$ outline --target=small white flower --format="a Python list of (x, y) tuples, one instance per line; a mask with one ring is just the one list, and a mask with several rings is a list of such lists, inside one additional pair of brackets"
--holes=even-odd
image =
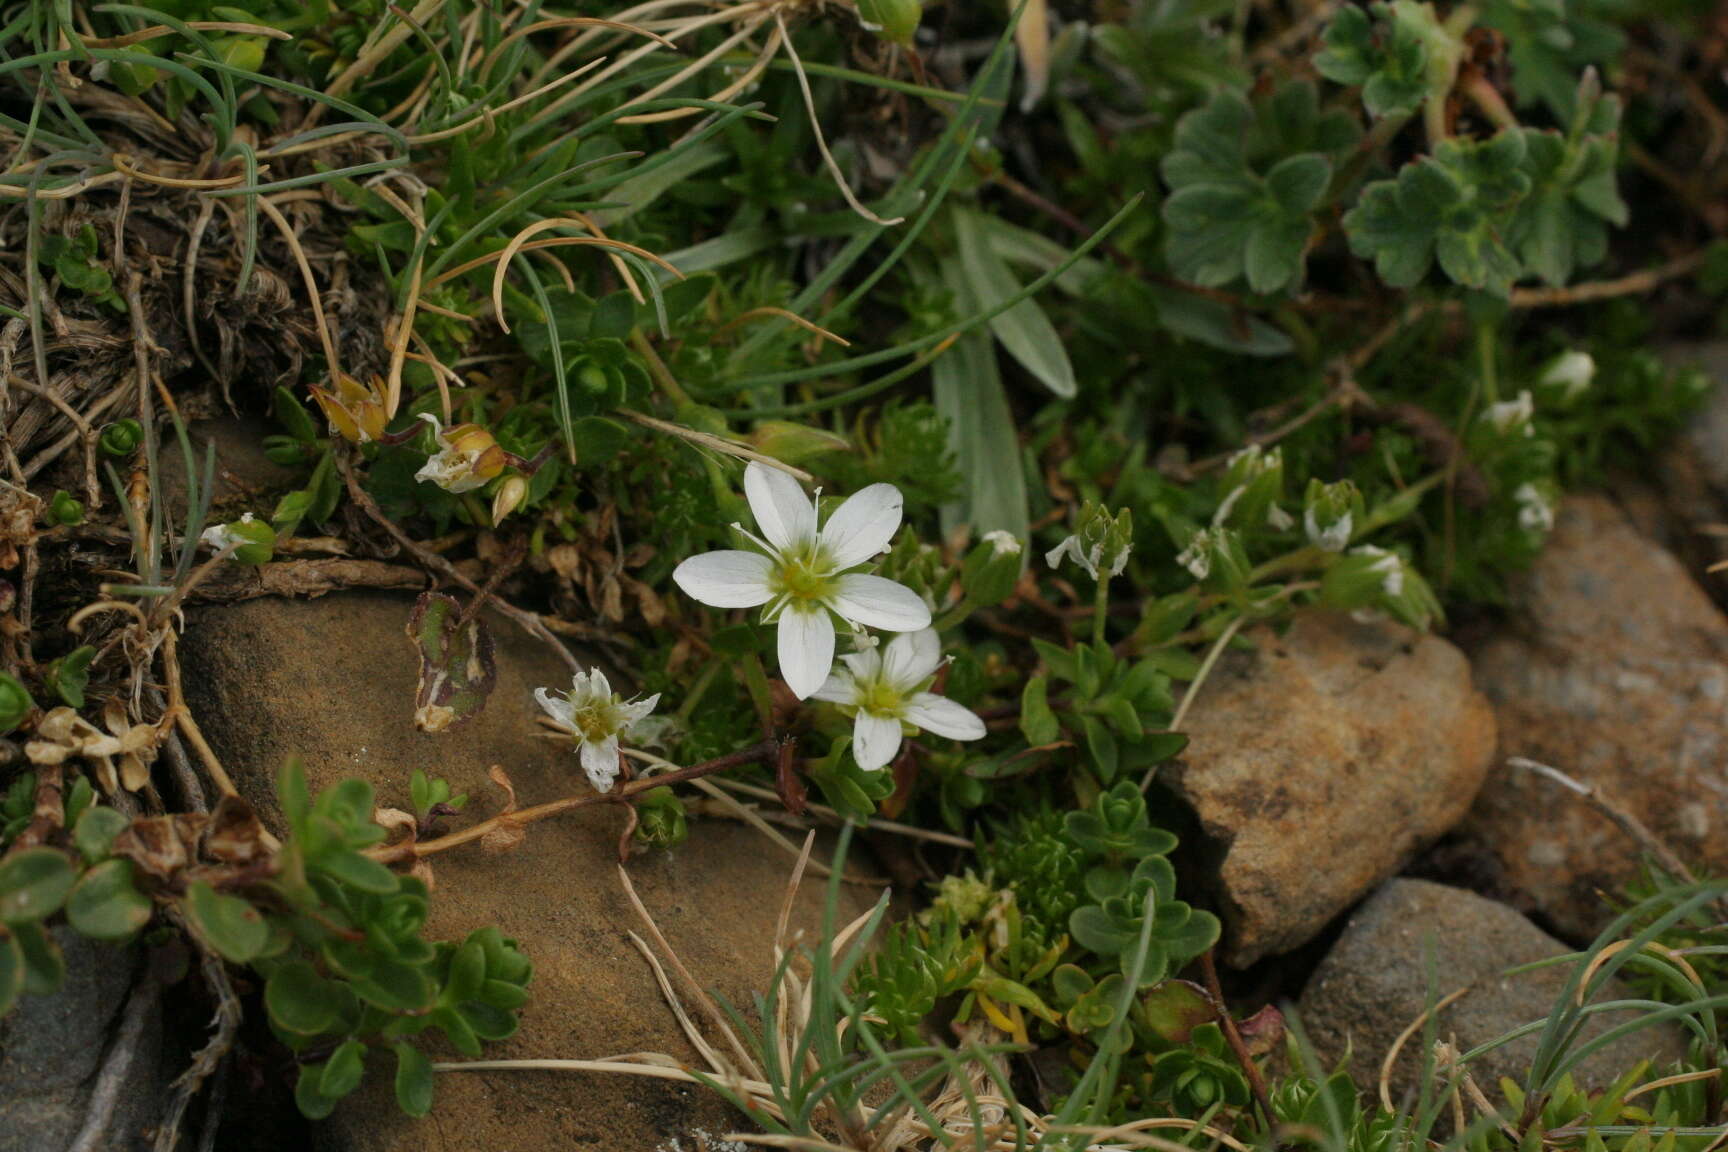
[(1397, 598), (1402, 594), (1404, 586), (1404, 573), (1402, 561), (1398, 555), (1373, 545), (1363, 545), (1351, 550), (1351, 554), (1375, 557), (1375, 561), (1368, 566), (1369, 571), (1380, 575), (1383, 593), (1389, 598)]
[[(205, 529), (199, 537), (202, 542), (218, 552), (231, 546), (243, 546), (252, 542), (233, 530), (230, 525), (225, 523), (211, 526)], [(242, 513), (239, 523), (251, 524), (255, 519), (251, 512)]]
[(851, 571), (886, 549), (901, 524), (904, 497), (893, 485), (873, 484), (849, 497), (818, 530), (817, 508), (792, 476), (751, 461), (744, 475), (745, 493), (762, 539), (733, 524), (762, 551), (720, 550), (688, 558), (674, 571), (673, 578), (686, 595), (720, 609), (765, 606), (763, 621), (778, 621), (778, 652), (781, 675), (797, 697), (804, 700), (821, 688), (834, 662), (834, 615), (855, 628), (865, 626), (905, 633), (930, 626), (930, 608), (910, 588), (883, 577)]
[(1540, 383), (1561, 389), (1564, 400), (1571, 401), (1590, 386), (1596, 371), (1595, 361), (1589, 353), (1575, 349), (1566, 351), (1552, 361), (1541, 376)]
[(1125, 569), (1132, 550), (1131, 545), (1118, 548), (1111, 556), (1106, 557), (1105, 552), (1107, 541), (1102, 538), (1087, 548), (1077, 535), (1069, 535), (1045, 555), (1046, 563), (1051, 568), (1058, 568), (1065, 555), (1070, 558), (1087, 572), (1090, 577), (1097, 580), (1101, 567), (1112, 577), (1120, 575)]
[(1290, 528), (1295, 524), (1292, 516), (1277, 504), (1273, 503), (1267, 509), (1266, 520), (1269, 527), (1276, 531), (1283, 531)]
[(1334, 553), (1342, 551), (1348, 543), (1354, 530), (1352, 513), (1347, 510), (1331, 524), (1323, 528), (1319, 525), (1315, 509), (1312, 505), (1304, 512), (1304, 532), (1310, 543), (1324, 551)]
[(1542, 493), (1533, 483), (1525, 482), (1514, 493), (1514, 499), (1518, 506), (1518, 518), (1520, 526), (1528, 531), (1546, 533), (1554, 527), (1554, 511)]
[(1529, 390), (1521, 390), (1514, 399), (1489, 405), (1480, 418), (1504, 435), (1522, 427), (1524, 436), (1532, 436), (1534, 432), (1532, 421), (1534, 414), (1534, 400)]
[(658, 694), (636, 701), (625, 701), (615, 694), (603, 672), (596, 668), (575, 674), (571, 688), (567, 693), (556, 694), (545, 688), (535, 689), (535, 700), (558, 726), (573, 735), (578, 741), (580, 762), (594, 787), (601, 792), (609, 791), (619, 771), (619, 737), (651, 713), (660, 698)]
[(1203, 529), (1196, 532), (1185, 549), (1176, 558), (1178, 563), (1188, 570), (1195, 579), (1203, 581), (1210, 575), (1213, 545), (1212, 533)]
[(994, 556), (1012, 555), (1019, 555), (1022, 550), (1021, 542), (1013, 533), (999, 529), (987, 532), (982, 536), (982, 541), (989, 542), (992, 546)]
[(872, 648), (840, 657), (843, 666), (832, 671), (814, 697), (855, 712), (852, 753), (860, 768), (871, 771), (886, 767), (897, 755), (905, 726), (957, 740), (981, 739), (987, 732), (983, 721), (969, 710), (926, 689), (941, 663), (940, 641), (932, 628), (896, 635), (882, 651)]

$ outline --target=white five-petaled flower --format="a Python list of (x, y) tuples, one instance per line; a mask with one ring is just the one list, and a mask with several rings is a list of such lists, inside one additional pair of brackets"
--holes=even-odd
[(983, 720), (961, 705), (928, 691), (929, 682), (943, 661), (936, 632), (928, 627), (895, 636), (881, 651), (873, 647), (842, 656), (841, 663), (814, 694), (816, 699), (833, 703), (855, 713), (852, 753), (860, 769), (877, 770), (888, 765), (899, 751), (904, 725), (956, 740), (975, 740), (987, 734)]
[(886, 549), (902, 522), (903, 498), (894, 485), (872, 484), (849, 497), (818, 529), (817, 508), (792, 476), (751, 461), (744, 474), (745, 493), (762, 537), (758, 537), (734, 523), (733, 527), (754, 542), (762, 551), (720, 550), (685, 559), (672, 577), (687, 596), (720, 609), (765, 606), (763, 621), (777, 621), (780, 674), (797, 697), (804, 700), (821, 688), (834, 662), (835, 615), (850, 625), (905, 633), (930, 626), (930, 608), (911, 589), (883, 577), (851, 571)]
[(556, 694), (545, 688), (535, 689), (535, 700), (560, 728), (566, 730), (578, 740), (580, 761), (592, 785), (600, 792), (609, 791), (619, 771), (619, 737), (652, 712), (659, 698), (658, 693), (643, 700), (625, 701), (614, 693), (604, 673), (597, 668), (575, 674), (571, 689), (566, 693)]

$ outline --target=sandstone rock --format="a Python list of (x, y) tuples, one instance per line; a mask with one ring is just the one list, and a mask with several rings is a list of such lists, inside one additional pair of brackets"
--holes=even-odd
[[(263, 437), (283, 431), (280, 425), (254, 417), (232, 417), (193, 421), (187, 429), (201, 479), (207, 443), (215, 448), (214, 515), (250, 510), (265, 518), (275, 505), (275, 494), (304, 483), (304, 473), (272, 462), (263, 450)], [(177, 517), (184, 514), (187, 484), (184, 457), (173, 431), (165, 428), (159, 452), (162, 469), (162, 491), (168, 506)]]
[[(63, 927), (52, 930), (66, 964), (65, 984), (51, 996), (24, 996), (0, 1022), (0, 1152), (33, 1152), (70, 1147), (86, 1125), (92, 1087), (109, 1045), (125, 1020), (140, 959), (136, 950), (94, 943)], [(149, 1130), (157, 1123), (158, 1090), (162, 1082), (160, 1000), (147, 993), (134, 1026), (138, 1037), (104, 1136), (89, 1146), (101, 1152), (130, 1152), (149, 1147)]]
[(1364, 625), (1334, 614), (1303, 615), (1282, 638), (1264, 630), (1254, 635), (1255, 651), (1227, 656), (1196, 701), (1189, 718), (1190, 747), (1162, 779), (1195, 814), (1216, 872), (1215, 897), (1226, 926), (1226, 959), (1238, 967), (1299, 945), (1400, 867), (1423, 845), (1451, 827), (1467, 811), (1488, 767), (1496, 738), (1492, 711), (1472, 686), (1466, 659), (1446, 641), (1391, 625)]
[[(415, 766), (444, 777), (473, 798), (462, 821), (498, 810), (502, 796), (486, 780), (489, 765), (504, 765), (524, 806), (571, 793), (579, 775), (573, 755), (536, 737), (532, 688), (569, 681), (563, 662), (504, 622), (495, 622), (499, 682), (486, 710), (469, 725), (437, 737), (412, 728), (416, 658), (403, 632), (412, 599), (378, 594), (341, 594), (310, 602), (271, 600), (195, 613), (181, 649), (191, 705), (242, 788), (271, 812), (269, 778), (285, 756), (301, 755), (314, 789), (356, 773), (374, 782), (381, 804), (408, 807), (408, 776)], [(430, 935), (450, 939), (492, 922), (518, 941), (536, 965), (520, 1033), (487, 1052), (490, 1058), (591, 1057), (655, 1050), (694, 1060), (628, 932), (641, 928), (616, 878), (619, 812), (590, 809), (534, 825), (519, 849), (498, 856), (461, 848), (436, 858)], [(363, 1088), (318, 1133), (323, 1145), (352, 1152), (462, 1147), (504, 1152), (553, 1148), (653, 1149), (700, 1129), (717, 1135), (738, 1128), (740, 1120), (708, 1091), (656, 1080), (551, 1072), (440, 1075), (434, 1113), (418, 1123), (400, 1115), (390, 1094), (388, 1061), (381, 1061)], [(741, 825), (696, 822), (689, 842), (669, 853), (639, 854), (628, 865), (638, 892), (691, 972), (741, 1006), (767, 984), (774, 924), (793, 860)], [(813, 932), (818, 927), (821, 884), (806, 884), (794, 923)], [(875, 891), (849, 888), (844, 915), (854, 915)]]
[[(1466, 891), (1426, 881), (1400, 878), (1389, 882), (1352, 916), (1345, 931), (1310, 980), (1299, 1003), (1300, 1019), (1325, 1066), (1351, 1053), (1350, 1073), (1365, 1092), (1377, 1092), (1381, 1065), (1399, 1036), (1430, 1004), (1430, 947), (1438, 999), (1468, 985), (1470, 992), (1440, 1012), (1436, 1036), (1464, 1051), (1550, 1014), (1570, 972), (1563, 964), (1508, 978), (1507, 969), (1566, 953), (1570, 950), (1511, 908)], [(1573, 1074), (1584, 1087), (1601, 1087), (1646, 1058), (1661, 1066), (1685, 1056), (1684, 1035), (1668, 1026), (1631, 1033), (1582, 1062)], [(1540, 1038), (1532, 1034), (1497, 1048), (1472, 1063), (1472, 1076), (1492, 1096), (1502, 1075), (1522, 1082)], [(1417, 1034), (1403, 1046), (1389, 1082), (1394, 1105), (1419, 1091), (1421, 1034)], [(1584, 1031), (1587, 1039), (1629, 1018), (1626, 1014), (1603, 1014)], [(1612, 984), (1600, 999), (1616, 999), (1627, 991)]]
[[(1501, 757), (1524, 756), (1552, 765), (1600, 789), (1639, 818), (1682, 857), (1716, 874), (1728, 867), (1728, 777), (1728, 622), (1675, 558), (1637, 533), (1616, 506), (1602, 496), (1584, 495), (1566, 501), (1547, 549), (1514, 590), (1514, 622), (1475, 653), (1476, 680), (1494, 702), (1501, 728)], [(1498, 763), (1460, 834), (1461, 850), (1486, 862), (1489, 886), (1525, 911), (1539, 911), (1563, 936), (1584, 939), (1610, 917), (1599, 893), (1612, 892), (1636, 873), (1640, 849), (1583, 800), (1534, 775), (1509, 768)]]

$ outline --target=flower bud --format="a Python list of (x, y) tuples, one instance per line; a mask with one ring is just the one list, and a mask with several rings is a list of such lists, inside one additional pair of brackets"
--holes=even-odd
[(748, 439), (756, 450), (783, 462), (795, 465), (831, 452), (848, 450), (850, 443), (846, 438), (826, 430), (788, 421), (764, 420), (755, 425)]
[(670, 787), (657, 787), (643, 792), (635, 801), (637, 821), (634, 837), (638, 843), (650, 848), (671, 848), (687, 839), (688, 833), (687, 819), (682, 803)]
[(137, 419), (127, 418), (110, 424), (103, 429), (99, 439), (99, 446), (106, 455), (116, 458), (124, 457), (136, 451), (143, 440), (144, 434), (143, 427)]
[(258, 520), (250, 513), (245, 513), (239, 520), (206, 529), (201, 536), (202, 542), (219, 551), (232, 545), (236, 547), (230, 557), (234, 562), (246, 565), (261, 565), (271, 560), (277, 538), (276, 530), (269, 524)]
[(312, 394), (329, 423), (331, 430), (350, 442), (363, 444), (378, 439), (383, 433), (389, 417), (385, 407), (384, 382), (375, 376), (370, 386), (345, 373), (337, 373), (335, 378), (336, 388), (334, 392), (314, 385)]
[(1250, 528), (1269, 522), (1275, 527), (1285, 527), (1287, 523), (1276, 503), (1283, 495), (1283, 463), (1281, 449), (1264, 450), (1258, 445), (1252, 445), (1230, 456), (1220, 489), (1223, 495), (1213, 517), (1213, 526), (1232, 524)]
[(1239, 533), (1229, 528), (1199, 529), (1191, 538), (1186, 548), (1177, 556), (1177, 560), (1197, 581), (1220, 590), (1237, 590), (1246, 587), (1252, 566), (1248, 559)]
[(35, 707), (35, 703), (23, 684), (15, 677), (6, 673), (0, 673), (0, 733), (13, 731), (24, 721)]
[(85, 507), (83, 503), (72, 496), (65, 490), (57, 490), (51, 499), (48, 510), (48, 518), (50, 523), (58, 525), (75, 525), (81, 523), (85, 514)]
[(421, 418), (431, 424), (439, 447), (416, 474), (416, 479), (431, 482), (453, 494), (470, 492), (500, 475), (508, 464), (508, 456), (489, 431), (477, 424), (465, 423), (443, 429), (434, 415), (422, 414)]
[(922, 0), (857, 0), (856, 10), (860, 24), (867, 30), (876, 33), (892, 43), (909, 46), (921, 20)]
[(980, 607), (992, 607), (1007, 599), (1014, 591), (1023, 568), (1023, 552), (1020, 540), (1007, 531), (997, 530), (985, 534), (980, 543), (972, 549), (963, 564), (960, 578), (963, 591), (973, 604)]
[(1577, 399), (1592, 383), (1596, 370), (1595, 361), (1589, 353), (1575, 349), (1566, 351), (1549, 362), (1539, 377), (1539, 383), (1546, 388), (1554, 390), (1562, 402), (1569, 403)]
[(528, 493), (528, 480), (520, 475), (511, 475), (502, 482), (495, 493), (491, 511), (491, 519), (494, 526), (499, 524), (521, 505)]
[(1338, 553), (1347, 547), (1358, 523), (1365, 517), (1364, 499), (1356, 486), (1349, 479), (1326, 485), (1317, 479), (1310, 479), (1305, 495), (1303, 519), (1304, 534), (1311, 545), (1327, 552)]
[(1441, 614), (1438, 602), (1425, 580), (1397, 554), (1372, 545), (1365, 545), (1353, 549), (1333, 564), (1322, 579), (1321, 600), (1330, 607), (1351, 611), (1382, 611), (1415, 628), (1424, 628)]

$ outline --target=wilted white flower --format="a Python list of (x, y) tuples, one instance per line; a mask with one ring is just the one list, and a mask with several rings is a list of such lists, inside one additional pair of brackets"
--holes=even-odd
[(764, 605), (763, 621), (777, 621), (780, 673), (797, 698), (808, 698), (822, 686), (834, 662), (834, 615), (854, 627), (866, 626), (903, 633), (930, 626), (930, 608), (910, 588), (883, 577), (850, 571), (886, 549), (901, 524), (904, 498), (893, 485), (873, 484), (849, 497), (818, 530), (817, 507), (790, 475), (751, 461), (744, 472), (745, 493), (762, 538), (734, 524), (763, 551), (718, 550), (685, 559), (674, 572), (673, 579), (688, 596), (717, 608), (746, 608)]
[(840, 657), (842, 666), (833, 671), (814, 696), (855, 714), (852, 753), (860, 768), (874, 771), (888, 765), (899, 751), (905, 726), (957, 740), (975, 740), (987, 734), (983, 720), (965, 707), (926, 690), (942, 661), (939, 638), (933, 629), (927, 628), (895, 636), (882, 650), (872, 647)]
[(1591, 384), (1596, 371), (1595, 361), (1589, 353), (1576, 349), (1566, 351), (1551, 361), (1540, 378), (1540, 383), (1560, 389), (1564, 398), (1568, 401), (1573, 400)]
[(1526, 482), (1514, 491), (1514, 499), (1518, 506), (1518, 518), (1520, 526), (1528, 531), (1546, 533), (1554, 527), (1554, 510), (1542, 492), (1532, 483)]
[(1387, 598), (1396, 598), (1402, 594), (1404, 586), (1404, 570), (1401, 558), (1396, 554), (1374, 545), (1363, 545), (1351, 550), (1351, 555), (1373, 556), (1375, 561), (1368, 566), (1369, 571), (1380, 576), (1382, 589)]
[(1017, 556), (1022, 552), (1022, 543), (1013, 533), (1000, 529), (985, 532), (980, 541), (991, 544), (994, 556), (1013, 555)]
[(1316, 507), (1310, 504), (1304, 513), (1304, 532), (1310, 543), (1324, 551), (1336, 553), (1342, 551), (1348, 543), (1354, 531), (1353, 515), (1347, 508), (1331, 523), (1323, 527), (1319, 524)]
[(658, 693), (643, 700), (625, 701), (613, 692), (604, 672), (596, 668), (575, 674), (571, 689), (566, 693), (556, 694), (545, 688), (536, 689), (534, 696), (537, 702), (559, 727), (566, 730), (578, 740), (580, 762), (593, 786), (600, 792), (609, 791), (619, 771), (619, 737), (652, 712), (659, 698)]
[[(206, 528), (200, 535), (200, 541), (218, 552), (231, 546), (240, 547), (251, 542), (230, 524), (224, 523)], [(255, 516), (250, 512), (244, 512), (240, 518), (239, 524), (252, 524)]]
[(1210, 531), (1202, 529), (1194, 534), (1187, 546), (1176, 558), (1178, 563), (1188, 570), (1196, 580), (1205, 580), (1210, 575), (1214, 540)]
[(439, 448), (416, 473), (416, 479), (433, 483), (454, 494), (466, 493), (482, 486), (503, 472), (508, 462), (506, 455), (490, 433), (476, 424), (466, 423), (443, 428), (437, 416), (423, 412), (419, 417), (431, 425)]
[(1505, 434), (1522, 427), (1524, 436), (1534, 435), (1532, 421), (1534, 413), (1534, 400), (1529, 390), (1521, 390), (1516, 398), (1489, 405), (1482, 414), (1482, 419), (1500, 433)]

